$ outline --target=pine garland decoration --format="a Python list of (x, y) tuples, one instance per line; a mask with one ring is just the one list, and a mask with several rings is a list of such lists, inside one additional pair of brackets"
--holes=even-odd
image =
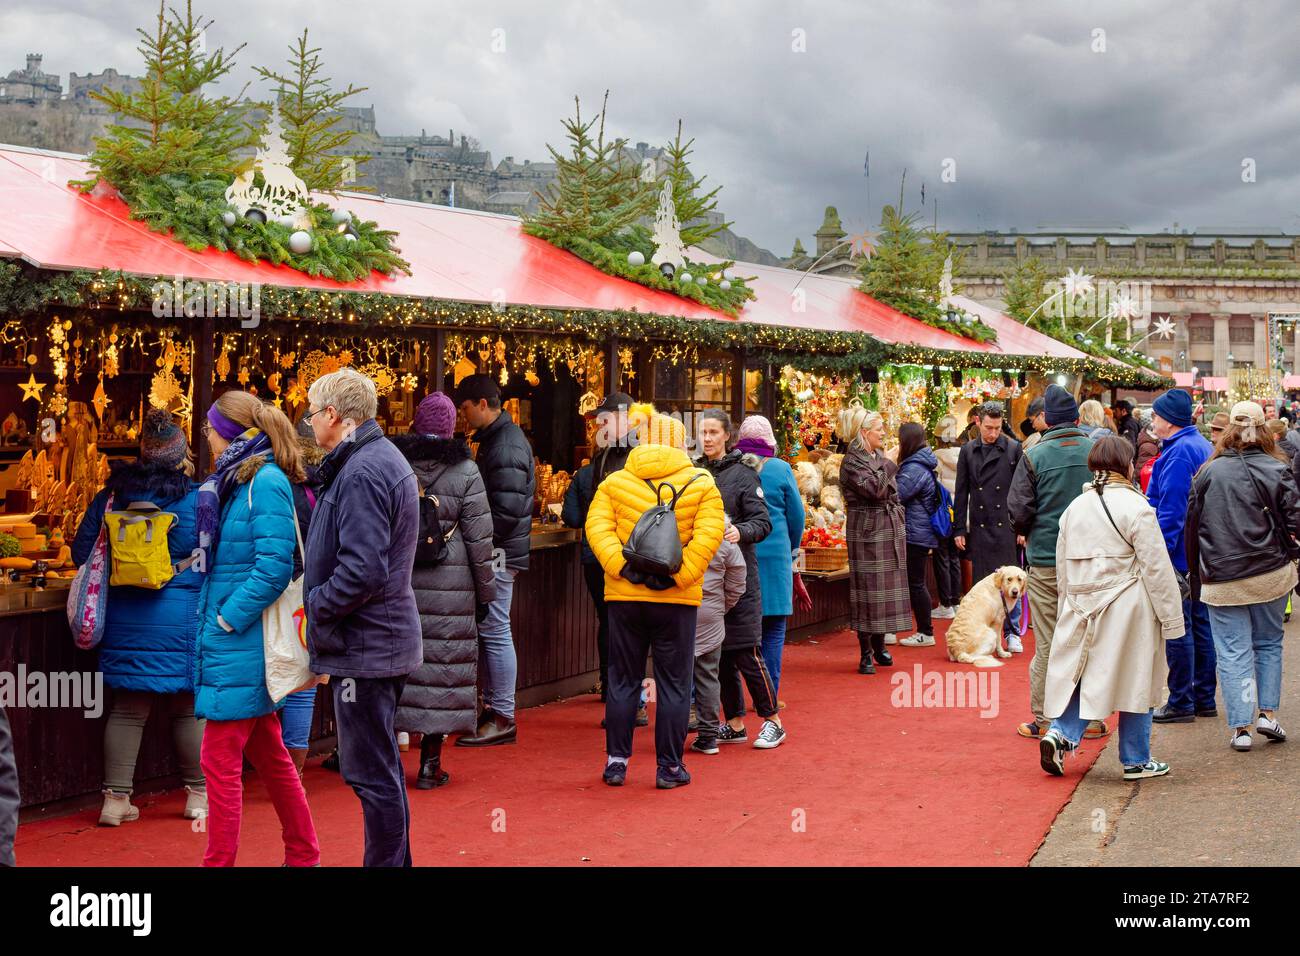
[[(669, 279), (650, 261), (655, 249), (649, 229), (641, 221), (655, 210), (659, 185), (641, 180), (639, 168), (626, 158), (623, 139), (606, 141), (605, 126), (608, 91), (599, 114), (588, 121), (582, 119), (580, 103), (575, 96), (575, 116), (563, 122), (569, 145), (567, 153), (547, 144), (558, 174), (541, 200), (539, 211), (524, 220), (523, 231), (572, 253), (605, 273), (688, 298), (735, 317), (754, 294), (742, 276), (724, 280), (723, 273), (735, 264), (730, 261), (714, 264), (687, 262)], [(712, 208), (716, 189), (703, 196), (696, 196), (685, 161), (691, 143), (681, 144), (679, 127), (677, 163), (687, 207), (699, 215)], [(632, 250), (642, 252), (644, 263), (632, 266), (627, 257)], [(712, 280), (705, 283), (681, 281), (684, 274)], [(683, 241), (691, 233), (682, 229)]]
[(977, 319), (969, 322), (951, 321), (942, 307), (940, 287), (945, 261), (951, 255), (953, 259), (952, 275), (959, 271), (961, 251), (950, 243), (946, 232), (925, 232), (917, 226), (917, 214), (899, 215), (891, 205), (885, 205), (882, 214), (880, 238), (871, 256), (865, 258), (859, 268), (861, 290), (876, 299), (933, 327), (981, 342), (996, 340), (996, 331)]

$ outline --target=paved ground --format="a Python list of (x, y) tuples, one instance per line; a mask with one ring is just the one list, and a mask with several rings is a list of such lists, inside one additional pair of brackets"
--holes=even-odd
[(1286, 744), (1266, 743), (1257, 735), (1251, 753), (1232, 752), (1221, 704), (1219, 719), (1200, 718), (1193, 724), (1154, 725), (1152, 755), (1171, 764), (1169, 776), (1139, 783), (1125, 783), (1121, 778), (1116, 739), (1112, 739), (1055, 822), (1030, 866), (1300, 866), (1300, 709), (1295, 706), (1300, 699), (1300, 617), (1288, 625), (1284, 653), (1283, 704), (1278, 716), (1291, 738)]

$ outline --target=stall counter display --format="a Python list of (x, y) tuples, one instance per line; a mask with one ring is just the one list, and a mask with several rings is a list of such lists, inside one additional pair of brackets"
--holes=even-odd
[(795, 462), (793, 466), (797, 484), (805, 505), (805, 529), (801, 543), (803, 551), (803, 570), (810, 572), (837, 572), (847, 567), (848, 557), (844, 530), (846, 521), (844, 500), (839, 484), (843, 454), (813, 451), (807, 460)]

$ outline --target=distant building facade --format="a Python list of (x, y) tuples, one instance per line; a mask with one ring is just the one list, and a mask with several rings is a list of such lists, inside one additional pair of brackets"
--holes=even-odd
[[(1300, 237), (1270, 228), (1203, 227), (1180, 230), (1176, 224), (1170, 231), (1137, 233), (1122, 226), (1041, 228), (1027, 231), (950, 232), (950, 239), (965, 252), (957, 277), (964, 295), (997, 309), (1005, 309), (1005, 278), (1012, 269), (1032, 256), (1040, 259), (1049, 278), (1062, 278), (1071, 269), (1091, 275), (1095, 283), (1130, 289), (1142, 312), (1131, 324), (1139, 338), (1165, 317), (1173, 322), (1173, 337), (1151, 335), (1138, 347), (1169, 371), (1197, 371), (1202, 375), (1226, 376), (1231, 368), (1281, 366), (1286, 373), (1300, 372), (1300, 323), (1273, 323), (1271, 343), (1269, 315), (1300, 315)], [(850, 258), (851, 248), (835, 207), (827, 207), (810, 253), (798, 239), (784, 266), (834, 275), (854, 275), (860, 262)]]

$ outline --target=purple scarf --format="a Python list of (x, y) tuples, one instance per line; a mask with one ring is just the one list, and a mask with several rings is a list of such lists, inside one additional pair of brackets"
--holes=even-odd
[(743, 438), (738, 441), (735, 448), (743, 453), (751, 453), (763, 458), (772, 458), (775, 454), (775, 450), (762, 439), (754, 438)]

